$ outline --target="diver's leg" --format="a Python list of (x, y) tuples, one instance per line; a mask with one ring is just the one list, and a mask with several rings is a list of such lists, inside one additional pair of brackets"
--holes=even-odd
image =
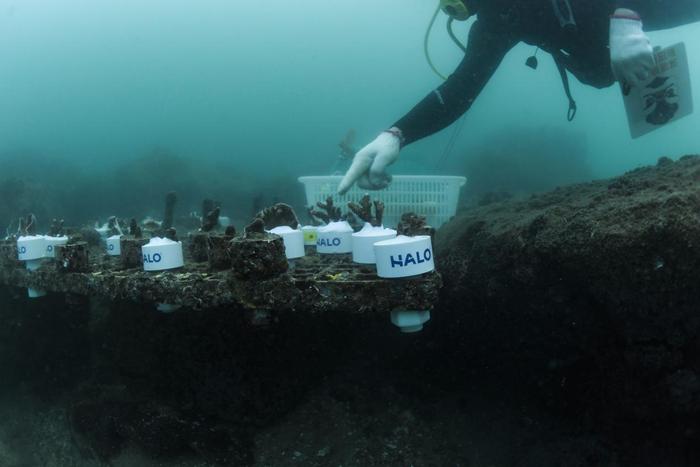
[(629, 8), (639, 13), (644, 23), (644, 29), (648, 31), (667, 29), (695, 22), (700, 21), (700, 0), (623, 0), (618, 2), (622, 6)]

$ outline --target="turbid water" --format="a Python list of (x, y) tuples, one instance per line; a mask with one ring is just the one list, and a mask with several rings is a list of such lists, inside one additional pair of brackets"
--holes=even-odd
[[(310, 309), (266, 310), (258, 316), (243, 305), (158, 314), (150, 296), (87, 296), (54, 292), (33, 301), (22, 287), (0, 286), (0, 467), (192, 466), (662, 466), (698, 466), (700, 391), (697, 321), (689, 311), (699, 299), (688, 281), (699, 264), (694, 249), (697, 226), (696, 159), (680, 157), (700, 153), (697, 137), (698, 112), (637, 139), (631, 139), (619, 85), (591, 88), (570, 75), (571, 91), (579, 106), (575, 121), (566, 122), (567, 100), (554, 62), (540, 49), (537, 71), (524, 65), (536, 47), (520, 43), (510, 50), (467, 113), (448, 128), (405, 147), (390, 173), (465, 176), (456, 220), (435, 237), (438, 269), (449, 274), (423, 333), (403, 335), (389, 322), (389, 311), (350, 313), (324, 305), (343, 302), (341, 296)], [(62, 219), (72, 239), (90, 242), (93, 265), (105, 249), (93, 227), (113, 216), (138, 223), (147, 235), (158, 233), (166, 193), (177, 192), (174, 225), (185, 246), (202, 225), (203, 200), (210, 199), (240, 234), (262, 208), (281, 202), (292, 205), (303, 224), (311, 222), (300, 176), (343, 173), (351, 156), (427, 96), (442, 84), (425, 60), (422, 41), (437, 2), (408, 1), (296, 2), (25, 0), (0, 0), (0, 224), (13, 243), (21, 218), (35, 214), (37, 233), (47, 233), (54, 219)], [(695, 23), (647, 34), (654, 46), (686, 43), (694, 108), (700, 108), (700, 25)], [(440, 13), (428, 47), (437, 70), (450, 74), (464, 56), (445, 32), (446, 15)], [(347, 269), (329, 270), (313, 281), (293, 283), (297, 293), (329, 293), (324, 283), (359, 278)], [(268, 277), (245, 285), (273, 294), (291, 283)], [(485, 17), (454, 24), (457, 37), (464, 42)], [(611, 181), (557, 188), (616, 176), (643, 166), (654, 166)], [(549, 2), (532, 0), (518, 15), (550, 8)], [(209, 275), (205, 260), (186, 271)], [(586, 2), (571, 0), (575, 14), (584, 15)], [(598, 16), (607, 41), (608, 10)], [(367, 307), (381, 302), (375, 291), (366, 297)], [(17, 266), (0, 254), (0, 268)], [(552, 26), (545, 18), (532, 34)]]

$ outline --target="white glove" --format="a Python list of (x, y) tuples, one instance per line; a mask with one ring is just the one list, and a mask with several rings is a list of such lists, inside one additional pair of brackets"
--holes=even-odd
[(385, 172), (386, 168), (398, 159), (401, 143), (401, 132), (396, 127), (382, 133), (373, 141), (360, 150), (354, 157), (352, 164), (342, 180), (338, 188), (338, 194), (343, 195), (357, 182), (361, 189), (376, 190), (386, 188), (392, 180), (391, 176)]
[(637, 13), (628, 9), (617, 9), (611, 18), (610, 25), (610, 51), (613, 73), (620, 83), (636, 86), (650, 77), (651, 72), (655, 65), (653, 50), (649, 39), (644, 32), (641, 19)]

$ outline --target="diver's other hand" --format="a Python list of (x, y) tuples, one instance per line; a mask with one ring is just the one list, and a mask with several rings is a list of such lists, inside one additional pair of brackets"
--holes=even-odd
[(391, 176), (385, 172), (387, 167), (395, 162), (398, 158), (403, 138), (400, 130), (395, 127), (381, 133), (377, 138), (363, 148), (355, 155), (351, 166), (342, 180), (338, 188), (338, 194), (343, 195), (357, 182), (362, 189), (375, 190), (386, 188), (391, 181)]
[(644, 32), (641, 19), (637, 13), (628, 9), (620, 8), (611, 16), (610, 27), (610, 53), (613, 72), (618, 81), (622, 84), (637, 86), (643, 81), (649, 78), (655, 63), (652, 45), (649, 39)]

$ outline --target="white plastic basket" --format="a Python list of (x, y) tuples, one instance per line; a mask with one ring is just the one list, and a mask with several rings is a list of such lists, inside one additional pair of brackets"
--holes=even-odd
[(438, 228), (452, 218), (456, 213), (461, 188), (466, 182), (466, 178), (458, 176), (421, 176), (395, 175), (391, 184), (387, 189), (371, 192), (359, 188), (355, 185), (343, 196), (337, 195), (337, 188), (343, 176), (310, 176), (300, 177), (299, 181), (305, 185), (307, 205), (315, 206), (317, 202), (324, 202), (328, 196), (333, 196), (334, 203), (345, 208), (348, 202), (352, 201), (357, 202), (368, 192), (372, 198), (379, 199), (385, 203), (384, 225), (392, 228), (397, 225), (403, 213), (412, 212), (426, 217), (429, 225)]

